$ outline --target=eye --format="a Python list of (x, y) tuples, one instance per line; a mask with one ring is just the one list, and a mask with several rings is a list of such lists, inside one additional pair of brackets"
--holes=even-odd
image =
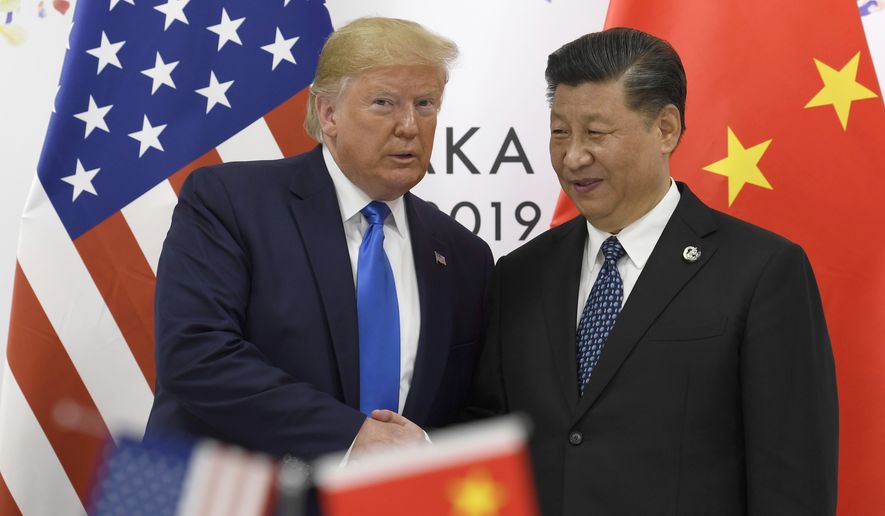
[(382, 106), (386, 107), (387, 106), (392, 106), (393, 104), (394, 103), (390, 100), (385, 98), (376, 98), (372, 100), (373, 105)]
[(435, 99), (421, 99), (416, 102), (417, 108), (423, 111), (431, 111), (436, 109), (437, 103)]
[(567, 136), (568, 135), (568, 131), (564, 129), (560, 128), (552, 128), (551, 131), (551, 136), (557, 138), (562, 138)]

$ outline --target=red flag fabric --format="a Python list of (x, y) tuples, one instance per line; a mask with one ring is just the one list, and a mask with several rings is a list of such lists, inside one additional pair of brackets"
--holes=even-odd
[[(687, 133), (671, 159), (671, 175), (685, 182), (710, 206), (770, 229), (802, 245), (811, 258), (821, 291), (836, 360), (840, 405), (839, 515), (880, 515), (885, 505), (885, 397), (885, 345), (885, 243), (876, 236), (885, 224), (885, 213), (880, 204), (885, 198), (885, 144), (885, 111), (856, 3), (833, 0), (798, 3), (751, 0), (740, 2), (611, 0), (605, 27), (626, 26), (637, 28), (668, 40), (682, 57), (688, 80), (686, 116)], [(578, 212), (562, 195), (552, 224), (563, 223)]]
[(434, 444), (386, 451), (366, 458), (342, 468), (337, 455), (324, 460), (317, 466), (317, 480), (323, 512), (326, 516), (345, 516), (355, 514), (383, 514), (391, 516), (423, 515), (428, 516), (530, 516), (539, 514), (529, 464), (524, 426), (519, 419), (507, 418), (469, 425), (435, 434)]

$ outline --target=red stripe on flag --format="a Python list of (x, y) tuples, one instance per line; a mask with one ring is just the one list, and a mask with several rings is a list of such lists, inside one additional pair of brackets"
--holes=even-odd
[(74, 243), (151, 389), (155, 384), (153, 333), (154, 316), (153, 312), (155, 276), (122, 214), (118, 212), (78, 238)]
[(262, 512), (261, 511), (262, 516), (272, 516), (278, 513), (277, 509), (278, 497), (277, 487), (279, 484), (279, 468), (275, 467), (272, 470), (271, 480), (265, 489), (264, 506)]
[(18, 507), (7, 486), (1, 474), (0, 476), (0, 515), (5, 516), (21, 516), (22, 512)]
[(220, 164), (223, 161), (217, 151), (214, 148), (209, 151), (175, 173), (169, 176), (168, 180), (176, 194), (178, 196), (185, 181), (192, 171), (205, 166)]
[(289, 157), (305, 152), (313, 148), (318, 143), (304, 129), (302, 122), (305, 118), (310, 88), (306, 88), (263, 116), (266, 122), (284, 156)]
[(53, 328), (21, 268), (17, 264), (14, 284), (7, 354), (8, 363), (28, 403), (79, 497), (85, 506), (95, 468), (109, 432), (67, 352)]

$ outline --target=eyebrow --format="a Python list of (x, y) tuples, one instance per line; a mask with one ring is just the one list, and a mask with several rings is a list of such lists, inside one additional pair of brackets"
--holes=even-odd
[[(580, 114), (576, 117), (580, 122), (585, 123), (599, 122), (606, 123), (611, 123), (610, 119), (601, 113), (591, 112), (592, 113)], [(554, 117), (559, 118), (563, 118), (562, 113), (555, 110), (550, 111)]]
[[(367, 93), (367, 97), (386, 96), (393, 97), (397, 97), (401, 95), (390, 90), (384, 89), (379, 89)], [(437, 90), (429, 90), (420, 94), (416, 96), (417, 98), (434, 97), (441, 97), (441, 91)]]
[(387, 96), (396, 96), (392, 91), (385, 89), (378, 89), (376, 90), (371, 90), (366, 93), (366, 97)]

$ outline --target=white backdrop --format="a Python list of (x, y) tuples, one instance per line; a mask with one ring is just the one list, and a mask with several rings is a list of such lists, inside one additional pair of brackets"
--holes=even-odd
[[(435, 203), (470, 229), (478, 227), (479, 233), (491, 246), (497, 257), (517, 246), (524, 233), (531, 228), (529, 238), (548, 228), (559, 188), (549, 161), (547, 147), (549, 112), (546, 102), (544, 72), (548, 55), (565, 42), (603, 26), (608, 0), (560, 0), (550, 2), (543, 0), (452, 0), (444, 2), (329, 0), (328, 4), (334, 26), (339, 26), (363, 15), (386, 15), (412, 19), (457, 42), (462, 51), (446, 90), (431, 162), (435, 174), (428, 174), (415, 190), (418, 195)], [(495, 171), (495, 161), (505, 143), (504, 158)], [(525, 202), (518, 217), (515, 210)]]
[[(608, 0), (482, 0), (451, 0), (443, 2), (404, 0), (327, 0), (334, 27), (362, 16), (381, 15), (412, 19), (457, 42), (462, 53), (452, 72), (438, 126), (432, 163), (433, 170), (415, 192), (450, 213), (469, 228), (479, 225), (479, 234), (489, 242), (497, 257), (518, 245), (529, 228), (528, 239), (547, 228), (559, 189), (549, 162), (546, 148), (548, 116), (543, 75), (547, 55), (568, 40), (602, 27)], [(65, 16), (48, 8), (41, 19), (35, 2), (24, 2), (13, 20), (26, 31), (27, 39), (15, 48), (0, 38), (0, 165), (5, 183), (0, 194), (0, 361), (4, 361), (19, 220), (39, 156), (62, 63), (73, 6)], [(508, 143), (496, 173), (490, 175), (503, 144)], [(526, 224), (519, 224), (515, 209), (525, 202), (519, 216)]]
[[(524, 232), (531, 227), (530, 238), (547, 228), (559, 188), (546, 155), (548, 111), (545, 101), (543, 73), (547, 55), (565, 42), (602, 27), (609, 0), (449, 0), (440, 2), (407, 0), (327, 0), (335, 27), (365, 14), (410, 18), (458, 42), (462, 52), (447, 88), (432, 161), (435, 174), (427, 176), (415, 191), (450, 214), (457, 207), (456, 218), (471, 229), (479, 223), (479, 234), (489, 242), (497, 257), (518, 245)], [(16, 47), (0, 36), (0, 213), (0, 361), (4, 359), (20, 215), (34, 174), (58, 81), (72, 10), (63, 15), (47, 7), (44, 17), (40, 17), (36, 2), (25, 1), (13, 20), (26, 33), (26, 40)], [(881, 84), (885, 75), (885, 10), (863, 17)], [(504, 159), (494, 175), (490, 173), (505, 142)], [(477, 173), (472, 173), (467, 163), (472, 164)]]

